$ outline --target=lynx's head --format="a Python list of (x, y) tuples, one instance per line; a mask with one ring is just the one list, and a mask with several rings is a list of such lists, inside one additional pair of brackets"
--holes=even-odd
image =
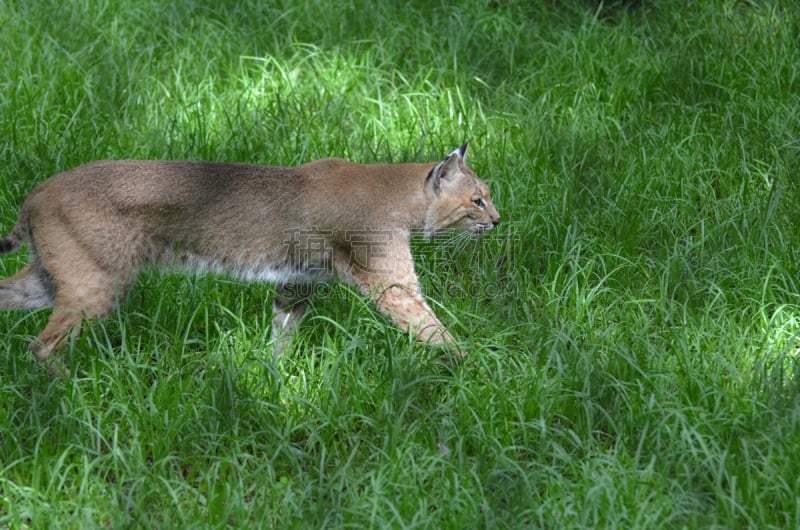
[(475, 234), (482, 234), (499, 224), (500, 217), (491, 200), (491, 196), (488, 186), (478, 178), (466, 164), (465, 159), (468, 147), (468, 142), (451, 153), (442, 161), (435, 166), (428, 175), (425, 184), (425, 192), (429, 202), (426, 214), (424, 228), (426, 237), (431, 238), (440, 233), (453, 230)]

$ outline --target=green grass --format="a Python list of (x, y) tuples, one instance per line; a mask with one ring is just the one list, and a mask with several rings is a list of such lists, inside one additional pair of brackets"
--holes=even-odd
[[(225, 2), (79, 1), (66, 2), (5, 2), (0, 8), (0, 225), (7, 234), (28, 190), (56, 172), (99, 158), (201, 159), (290, 165), (330, 155), (367, 162), (436, 160), (469, 138), (471, 166), (489, 182), (504, 223), (484, 240), (458, 248), (415, 245), (425, 290), (470, 357), (452, 370), (437, 363), (437, 354), (393, 328), (353, 291), (338, 285), (316, 299), (290, 356), (278, 365), (270, 357), (271, 288), (216, 279), (145, 274), (117, 313), (68, 348), (75, 378), (51, 382), (25, 348), (47, 320), (47, 312), (0, 313), (0, 528), (248, 528), (794, 528), (800, 526), (800, 192), (796, 183), (800, 159), (800, 7), (789, 1), (642, 2), (640, 9), (600, 8), (593, 2), (467, 1), (456, 7), (435, 2)], [(10, 275), (26, 261), (23, 253), (2, 257), (0, 276)]]

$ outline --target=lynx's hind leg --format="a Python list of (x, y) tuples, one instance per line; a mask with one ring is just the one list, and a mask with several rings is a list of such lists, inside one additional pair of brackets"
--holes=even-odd
[(44, 308), (53, 306), (54, 302), (51, 290), (48, 286), (50, 282), (47, 273), (40, 268), (32, 264), (28, 264), (14, 276), (0, 281), (0, 309), (6, 309), (27, 310)]
[(65, 343), (70, 334), (77, 337), (80, 333), (82, 324), (85, 319), (101, 319), (109, 315), (124, 296), (136, 275), (116, 270), (110, 270), (99, 264), (88, 255), (75, 251), (81, 248), (80, 244), (72, 243), (44, 248), (39, 246), (42, 265), (49, 273), (55, 295), (53, 311), (45, 327), (29, 347), (39, 361), (47, 365), (52, 377), (67, 372), (60, 363), (59, 359), (50, 359)]
[(56, 376), (63, 372), (68, 375), (68, 371), (64, 369), (61, 360), (50, 358), (63, 346), (70, 335), (77, 337), (81, 331), (82, 324), (85, 319), (102, 319), (112, 312), (120, 296), (124, 295), (124, 289), (113, 279), (104, 274), (96, 272), (82, 275), (67, 282), (56, 282), (56, 290), (55, 307), (45, 327), (29, 347), (39, 361), (47, 365), (51, 376)]

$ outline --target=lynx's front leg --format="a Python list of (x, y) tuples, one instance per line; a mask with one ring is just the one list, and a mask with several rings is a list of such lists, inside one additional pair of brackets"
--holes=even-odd
[(361, 267), (353, 268), (350, 272), (358, 288), (374, 300), (380, 311), (387, 316), (399, 327), (405, 331), (411, 330), (418, 340), (434, 344), (451, 343), (455, 341), (438, 319), (421, 294), (417, 277), (414, 271), (410, 250), (405, 249), (372, 259)]
[(387, 278), (372, 289), (374, 299), (379, 309), (404, 331), (412, 330), (418, 340), (432, 344), (453, 343), (454, 339), (435, 315), (421, 294), (416, 283), (392, 283), (391, 279)]
[(307, 310), (307, 294), (300, 294), (310, 292), (310, 287), (301, 285), (288, 284), (275, 287), (277, 292), (273, 304), (273, 310), (272, 331), (275, 344), (273, 354), (274, 358), (279, 358), (285, 353), (291, 342), (293, 330), (300, 321)]

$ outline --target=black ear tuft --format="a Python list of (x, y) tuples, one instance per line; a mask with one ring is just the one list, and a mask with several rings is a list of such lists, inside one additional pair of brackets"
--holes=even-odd
[(458, 151), (459, 154), (461, 159), (464, 160), (466, 156), (468, 149), (469, 145), (469, 141), (466, 141), (463, 145), (459, 147), (457, 151)]
[(464, 161), (467, 153), (469, 143), (467, 140), (463, 145), (451, 152), (448, 156), (448, 158), (455, 156), (457, 156), (459, 160)]

